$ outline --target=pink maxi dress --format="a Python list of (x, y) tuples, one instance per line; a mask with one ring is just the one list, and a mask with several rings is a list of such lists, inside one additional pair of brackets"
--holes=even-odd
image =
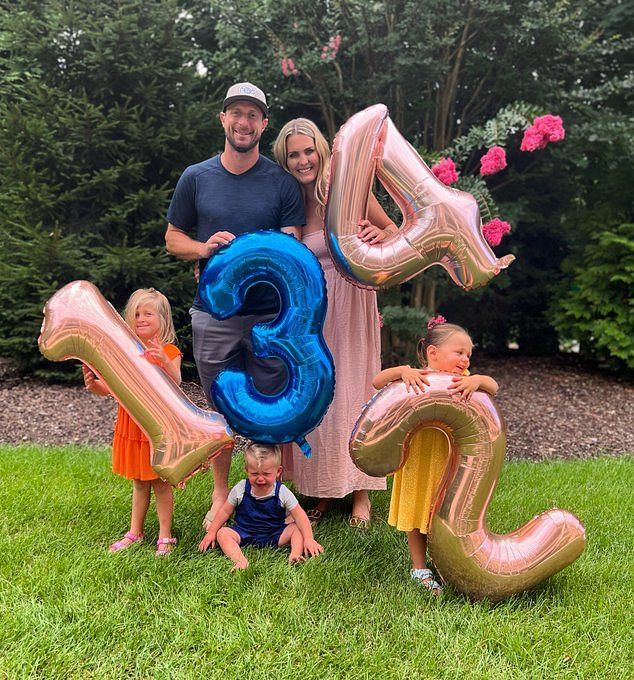
[(335, 366), (335, 387), (334, 398), (320, 425), (306, 437), (312, 449), (312, 457), (308, 460), (297, 447), (293, 447), (293, 466), (292, 477), (296, 488), (303, 495), (320, 498), (341, 498), (356, 490), (386, 490), (386, 479), (366, 476), (353, 464), (348, 451), (348, 442), (353, 427), (364, 405), (376, 392), (372, 385), (372, 379), (381, 370), (380, 351), (380, 330), (376, 294), (350, 284), (337, 272), (328, 253), (323, 230), (305, 234), (302, 241), (317, 257), (324, 271), (328, 297), (328, 308), (323, 331), (324, 339), (332, 354)]

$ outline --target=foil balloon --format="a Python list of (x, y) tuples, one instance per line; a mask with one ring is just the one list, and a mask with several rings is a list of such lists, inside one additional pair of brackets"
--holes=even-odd
[[(362, 288), (377, 289), (401, 284), (435, 263), (445, 268), (455, 283), (466, 289), (471, 289), (485, 284), (515, 259), (513, 255), (497, 258), (483, 237), (477, 201), (470, 194), (448, 187), (438, 180), (412, 146), (406, 141), (393, 124), (384, 105), (378, 103), (351, 117), (342, 127), (335, 138), (330, 165), (325, 219), (326, 241), (333, 261), (339, 272), (352, 283)], [(399, 232), (372, 246), (358, 238), (358, 222), (366, 217), (368, 198), (375, 175), (401, 209), (404, 219)]]
[(429, 552), (440, 575), (457, 590), (475, 600), (486, 599), (497, 601), (534, 586), (570, 564), (581, 554), (585, 546), (585, 528), (573, 514), (559, 509), (552, 509), (535, 517), (518, 529), (507, 534), (495, 534), (487, 529), (486, 513), (504, 462), (506, 443), (504, 422), (492, 398), (483, 392), (475, 392), (468, 402), (454, 400), (447, 391), (452, 375), (444, 373), (428, 374), (430, 384), (422, 394), (409, 394), (401, 380), (385, 387), (366, 406), (355, 426), (350, 441), (350, 453), (355, 464), (364, 472), (373, 476), (391, 474), (403, 466), (408, 455), (408, 443), (418, 428), (433, 427), (445, 432), (450, 445), (449, 461), (432, 506), (432, 517), (429, 534)]
[(82, 361), (103, 378), (113, 394), (143, 430), (150, 442), (152, 466), (159, 476), (176, 486), (202, 467), (206, 467), (209, 461), (224, 449), (233, 447), (233, 438), (223, 417), (216, 413), (202, 410), (195, 406), (175, 383), (157, 366), (147, 361), (144, 355), (144, 345), (94, 285), (86, 281), (75, 281), (65, 286), (54, 294), (45, 305), (43, 324), (38, 342), (41, 353), (53, 362), (74, 358)]
[(334, 392), (334, 363), (323, 338), (322, 331), (327, 305), (325, 279), (317, 258), (309, 249), (290, 235), (273, 231), (260, 231), (239, 236), (218, 251), (208, 262), (200, 278), (199, 291), (204, 308), (217, 319), (226, 319), (236, 314), (242, 307), (247, 290), (254, 284), (267, 283), (275, 287), (280, 297), (280, 312), (273, 322), (255, 325), (252, 331), (253, 351), (259, 357), (277, 357), (285, 363), (289, 378), (284, 389), (276, 395), (266, 395), (257, 390), (251, 377), (236, 368), (228, 368), (222, 371), (212, 385), (211, 394), (214, 403), (236, 432), (260, 442), (273, 443), (297, 442), (305, 455), (310, 457), (310, 447), (304, 436), (319, 424), (332, 400)]

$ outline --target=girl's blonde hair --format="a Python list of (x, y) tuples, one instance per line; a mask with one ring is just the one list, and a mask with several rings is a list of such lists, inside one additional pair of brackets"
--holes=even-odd
[(257, 464), (258, 469), (267, 461), (272, 460), (278, 468), (281, 464), (281, 448), (276, 445), (272, 445), (250, 442), (245, 449), (244, 455), (245, 457), (245, 465), (246, 467), (247, 457)]
[(154, 288), (143, 288), (135, 291), (130, 297), (126, 305), (123, 315), (126, 322), (134, 331), (135, 327), (135, 316), (139, 307), (144, 304), (148, 304), (153, 305), (159, 318), (159, 326), (158, 339), (161, 344), (170, 343), (176, 341), (176, 335), (173, 323), (170, 303), (165, 296)]
[(417, 348), (417, 356), (421, 366), (427, 366), (428, 362), (427, 357), (427, 351), (431, 345), (438, 347), (448, 340), (450, 336), (458, 332), (464, 333), (470, 338), (469, 333), (462, 327), (458, 325), (450, 323), (439, 323), (433, 325), (428, 329), (426, 334), (419, 340)]
[(315, 147), (320, 163), (315, 185), (314, 195), (317, 202), (320, 215), (323, 215), (326, 199), (326, 192), (330, 154), (330, 148), (326, 139), (314, 122), (305, 118), (297, 118), (286, 123), (282, 128), (273, 145), (273, 151), (276, 162), (282, 167), (289, 172), (287, 157), (287, 140), (289, 136), (299, 134), (307, 136), (313, 139)]

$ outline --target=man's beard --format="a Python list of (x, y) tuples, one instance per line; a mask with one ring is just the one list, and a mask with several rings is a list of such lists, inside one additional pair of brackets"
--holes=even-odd
[(245, 145), (238, 145), (235, 141), (232, 135), (226, 133), (226, 138), (230, 145), (236, 152), (241, 153), (247, 153), (259, 144), (260, 136), (258, 136), (252, 140), (249, 144)]

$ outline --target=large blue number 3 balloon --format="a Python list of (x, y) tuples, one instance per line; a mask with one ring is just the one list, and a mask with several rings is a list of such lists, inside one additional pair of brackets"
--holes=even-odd
[(325, 279), (318, 260), (310, 250), (293, 237), (280, 232), (260, 231), (239, 236), (228, 245), (220, 249), (208, 262), (200, 278), (199, 289), (203, 306), (215, 319), (226, 319), (236, 314), (242, 307), (247, 290), (255, 284), (264, 282), (274, 286), (280, 296), (280, 311), (276, 319), (269, 323), (257, 324), (252, 330), (253, 352), (260, 357), (277, 357), (285, 363), (288, 373), (288, 383), (282, 391), (274, 395), (266, 395), (257, 390), (251, 377), (236, 368), (223, 369), (212, 386), (212, 398), (217, 408), (236, 432), (260, 442), (277, 443), (296, 441), (306, 456), (310, 456), (310, 448), (304, 436), (318, 425), (332, 400), (334, 389), (334, 366), (332, 357), (323, 339), (322, 328), (327, 306)]

